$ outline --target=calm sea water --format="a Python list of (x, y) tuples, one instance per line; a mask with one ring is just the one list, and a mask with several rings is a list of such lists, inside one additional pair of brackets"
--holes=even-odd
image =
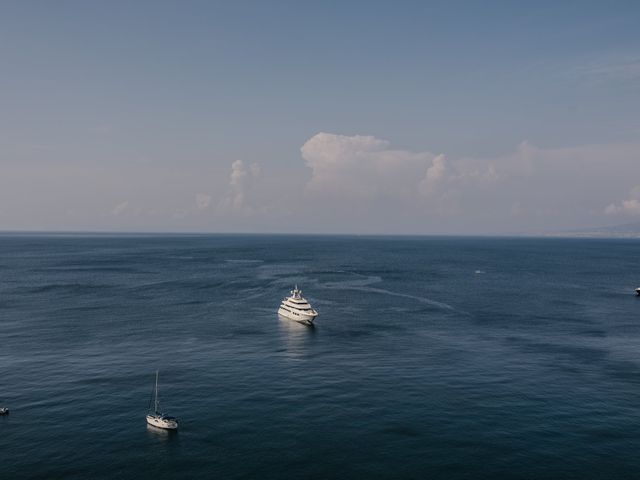
[[(302, 237), (294, 236), (32, 236), (0, 235), (0, 404), (11, 407), (11, 415), (0, 418), (0, 477), (9, 479), (196, 478), (253, 479), (601, 479), (640, 478), (640, 301), (632, 293), (640, 284), (639, 241), (532, 239)], [(279, 302), (296, 282), (320, 313), (315, 329), (277, 318)], [(172, 435), (148, 428), (144, 420), (156, 368), (160, 368), (160, 395), (164, 410), (180, 418), (180, 431)]]

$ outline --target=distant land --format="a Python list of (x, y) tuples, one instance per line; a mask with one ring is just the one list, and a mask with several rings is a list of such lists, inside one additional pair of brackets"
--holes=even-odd
[(548, 233), (544, 236), (557, 237), (578, 237), (601, 238), (640, 238), (640, 222), (636, 222), (625, 224), (587, 229)]

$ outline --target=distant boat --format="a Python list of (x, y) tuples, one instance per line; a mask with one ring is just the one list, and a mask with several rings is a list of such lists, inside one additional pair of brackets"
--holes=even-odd
[(637, 296), (640, 296), (640, 288), (636, 288), (635, 291)]
[(308, 325), (313, 325), (314, 320), (318, 314), (302, 296), (302, 291), (298, 289), (296, 285), (290, 296), (284, 299), (283, 300), (277, 313), (282, 316), (299, 322)]
[(5, 415), (9, 414), (9, 408), (7, 407), (0, 407), (0, 415)]
[(170, 430), (176, 430), (178, 426), (177, 418), (161, 413), (159, 406), (158, 393), (158, 380), (159, 372), (156, 370), (156, 378), (153, 398), (154, 402), (154, 409), (152, 414), (151, 411), (151, 399), (149, 406), (149, 412), (146, 416), (146, 420), (148, 424), (158, 428)]

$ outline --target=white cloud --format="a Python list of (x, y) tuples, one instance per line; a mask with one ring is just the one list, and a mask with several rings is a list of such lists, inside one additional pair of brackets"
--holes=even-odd
[(629, 198), (624, 200), (619, 204), (611, 204), (605, 208), (605, 213), (609, 215), (640, 215), (640, 185), (635, 187), (630, 191)]
[(441, 154), (434, 158), (431, 166), (427, 168), (425, 175), (420, 184), (420, 191), (426, 195), (433, 193), (439, 184), (445, 177), (447, 169), (446, 161), (444, 155)]
[(223, 213), (236, 213), (249, 214), (254, 213), (260, 210), (251, 200), (255, 187), (256, 179), (261, 175), (261, 170), (258, 164), (254, 163), (247, 168), (242, 160), (235, 160), (231, 166), (231, 171), (229, 179), (229, 191), (226, 197), (219, 203), (219, 210)]
[(391, 233), (508, 233), (557, 231), (604, 225), (625, 215), (640, 215), (640, 193), (627, 193), (640, 183), (640, 142), (587, 145), (565, 148), (543, 148), (524, 142), (499, 155), (456, 157), (449, 154), (435, 155), (428, 145), (416, 152), (397, 148), (389, 142), (369, 135), (352, 136), (323, 133), (309, 138), (302, 147), (298, 165), (271, 164), (268, 170), (246, 161), (228, 162), (226, 168), (213, 161), (195, 168), (132, 164), (126, 168), (97, 165), (2, 164), (0, 176), (1, 229), (107, 229), (135, 231), (265, 231)]
[(620, 205), (611, 204), (605, 209), (605, 213), (612, 215), (620, 214), (633, 215), (640, 215), (640, 201), (634, 198), (622, 201)]
[[(314, 202), (314, 214), (323, 215), (329, 222), (340, 217), (344, 225), (377, 224), (382, 232), (391, 224), (404, 226), (395, 228), (439, 229), (446, 223), (461, 231), (541, 231), (604, 223), (602, 205), (631, 178), (640, 176), (640, 164), (637, 160), (640, 145), (636, 143), (592, 145), (560, 148), (541, 148), (524, 141), (509, 153), (491, 157), (466, 157), (454, 159), (426, 151), (414, 152), (392, 148), (389, 142), (372, 136), (360, 135), (349, 136), (325, 133), (319, 133), (308, 140), (301, 148), (302, 157), (311, 170), (311, 177), (306, 186), (308, 208)], [(635, 197), (608, 208), (607, 213), (640, 213), (640, 193)], [(336, 209), (336, 201), (342, 206)]]
[(458, 189), (486, 186), (506, 177), (517, 170), (524, 172), (528, 170), (530, 148), (526, 143), (520, 146), (516, 154), (522, 165), (516, 169), (512, 158), (508, 158), (508, 168), (498, 167), (495, 160), (466, 158), (451, 162), (442, 154), (436, 155), (428, 151), (414, 152), (389, 148), (389, 142), (372, 136), (348, 136), (325, 133), (319, 133), (308, 140), (300, 150), (306, 163), (312, 170), (312, 177), (307, 186), (307, 191), (315, 195), (366, 200), (378, 198), (409, 201), (426, 201), (437, 204), (437, 197), (450, 203), (457, 194)]
[(351, 198), (368, 199), (377, 197), (398, 198), (407, 198), (417, 193), (421, 179), (425, 177), (427, 170), (431, 167), (436, 168), (432, 172), (432, 177), (437, 176), (440, 166), (432, 164), (437, 155), (427, 152), (414, 153), (410, 151), (389, 149), (389, 142), (370, 136), (348, 136), (325, 133), (318, 133), (307, 141), (301, 148), (302, 157), (312, 170), (312, 177), (307, 186), (307, 193)]

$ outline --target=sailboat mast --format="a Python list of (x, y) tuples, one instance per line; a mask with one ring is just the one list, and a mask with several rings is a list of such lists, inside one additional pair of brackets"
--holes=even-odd
[(159, 373), (157, 369), (156, 374), (155, 393), (155, 413), (158, 413), (158, 375)]

